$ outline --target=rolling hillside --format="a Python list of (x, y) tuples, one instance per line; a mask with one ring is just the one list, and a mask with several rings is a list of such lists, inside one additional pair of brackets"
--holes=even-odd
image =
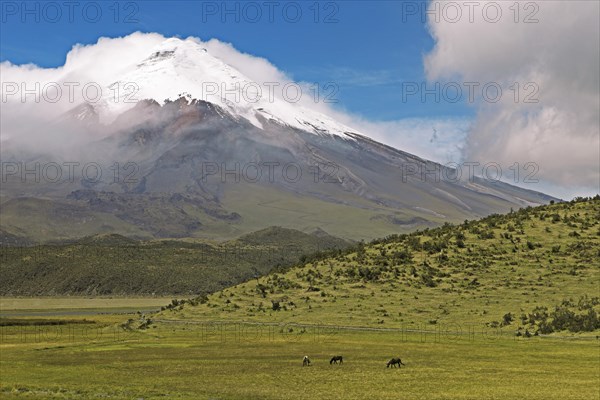
[(350, 243), (324, 233), (307, 234), (299, 231), (277, 227), (272, 227), (245, 235), (236, 240), (221, 243), (175, 240), (138, 241), (118, 235), (98, 235), (72, 241), (37, 246), (9, 245), (22, 242), (13, 236), (3, 235), (6, 242), (0, 249), (1, 269), (0, 296), (62, 295), (199, 295), (211, 292), (254, 277), (268, 273), (271, 269), (296, 263), (304, 254), (329, 249), (346, 248)]
[(579, 332), (599, 329), (600, 293), (600, 196), (590, 199), (579, 199), (574, 201), (518, 210), (505, 215), (493, 215), (483, 219), (406, 234), (395, 235), (366, 244), (360, 243), (349, 250), (315, 258), (304, 264), (223, 290), (203, 299), (195, 299), (194, 305), (186, 303), (162, 312), (156, 319), (184, 319), (278, 322), (335, 325), (347, 325), (392, 328), (459, 324), (470, 324), (514, 331), (524, 335), (565, 331)]

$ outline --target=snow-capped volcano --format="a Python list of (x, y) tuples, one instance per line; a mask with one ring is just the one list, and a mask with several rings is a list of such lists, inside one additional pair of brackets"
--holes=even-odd
[[(380, 143), (336, 121), (322, 104), (313, 104), (312, 93), (295, 103), (296, 93), (281, 91), (288, 80), (267, 61), (240, 53), (222, 42), (167, 38), (158, 34), (138, 34), (116, 39), (101, 39), (94, 45), (73, 47), (63, 67), (51, 69), (1, 64), (3, 81), (27, 82), (27, 88), (60, 86), (74, 89), (74, 98), (51, 103), (52, 92), (40, 94), (47, 102), (25, 102), (15, 93), (2, 105), (12, 124), (1, 118), (3, 139), (7, 133), (15, 142), (1, 145), (3, 160), (9, 160), (11, 168), (0, 189), (3, 201), (1, 229), (40, 240), (49, 237), (63, 237), (110, 232), (143, 237), (185, 237), (226, 238), (274, 225), (313, 232), (317, 227), (340, 237), (353, 239), (370, 238), (453, 221), (458, 221), (545, 202), (552, 199), (544, 194), (481, 178), (459, 179), (460, 172)], [(20, 225), (20, 216), (27, 214), (32, 223), (25, 231)], [(38, 167), (37, 180), (28, 182), (28, 173)], [(39, 120), (42, 111), (49, 123)], [(94, 89), (103, 95), (94, 97)]]
[(108, 122), (134, 105), (136, 101), (151, 99), (161, 104), (167, 100), (173, 101), (182, 97), (210, 102), (219, 106), (233, 116), (244, 118), (258, 128), (263, 128), (262, 119), (274, 121), (284, 125), (317, 134), (334, 134), (353, 140), (346, 132), (359, 133), (355, 130), (319, 112), (310, 109), (302, 105), (301, 101), (315, 101), (314, 94), (307, 92), (307, 88), (295, 83), (267, 82), (260, 82), (253, 80), (219, 58), (212, 55), (204, 44), (193, 38), (184, 39), (169, 38), (149, 49), (146, 56), (121, 68), (114, 81), (108, 83), (104, 96), (99, 107), (102, 121)]

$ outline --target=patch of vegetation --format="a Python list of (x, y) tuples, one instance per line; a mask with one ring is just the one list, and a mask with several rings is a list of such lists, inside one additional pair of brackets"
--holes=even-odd
[(596, 330), (600, 330), (600, 298), (596, 297), (590, 298), (583, 296), (576, 302), (569, 299), (565, 299), (551, 310), (546, 307), (539, 306), (527, 314), (522, 314), (520, 319), (522, 324), (517, 331), (517, 335), (520, 336), (523, 330), (536, 333), (547, 334), (555, 332), (565, 331), (577, 333), (582, 332), (591, 332)]
[(103, 235), (84, 238), (80, 240), (52, 245), (26, 246), (0, 246), (1, 273), (0, 296), (77, 295), (105, 296), (110, 295), (192, 295), (201, 296), (297, 263), (306, 254), (316, 253), (318, 258), (320, 251), (336, 251), (350, 244), (345, 241), (325, 234), (311, 235), (296, 230), (273, 227), (231, 241), (218, 244), (177, 240), (137, 241), (118, 235)]
[(67, 320), (63, 319), (21, 318), (0, 318), (0, 327), (15, 326), (54, 326), (58, 325), (79, 324), (95, 324), (95, 321), (91, 320), (83, 319), (71, 319)]

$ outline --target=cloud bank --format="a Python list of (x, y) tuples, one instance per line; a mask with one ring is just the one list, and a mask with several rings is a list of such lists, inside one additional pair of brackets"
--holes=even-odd
[[(454, 22), (456, 14), (443, 11), (443, 4), (430, 3), (430, 10), (439, 9), (436, 22), (436, 14), (428, 15), (428, 27), (435, 42), (434, 49), (425, 56), (424, 63), (427, 76), (430, 81), (458, 80), (462, 82), (496, 82), (502, 87), (503, 95), (497, 103), (480, 101), (477, 106), (477, 116), (470, 129), (464, 148), (464, 159), (494, 161), (504, 165), (531, 162), (539, 164), (539, 177), (565, 194), (600, 192), (600, 33), (599, 29), (600, 3), (595, 1), (549, 1), (539, 2), (519, 3), (519, 14), (515, 13), (515, 2), (478, 2), (471, 23), (464, 1), (459, 3), (464, 6), (462, 18)], [(501, 17), (496, 23), (494, 12), (485, 19), (481, 11), (489, 3), (494, 3), (489, 8), (501, 7)], [(515, 97), (516, 89), (515, 83), (519, 84), (520, 93)], [(525, 88), (526, 83), (536, 84)], [(540, 91), (534, 94), (536, 86)], [(539, 102), (526, 102), (535, 99)]]

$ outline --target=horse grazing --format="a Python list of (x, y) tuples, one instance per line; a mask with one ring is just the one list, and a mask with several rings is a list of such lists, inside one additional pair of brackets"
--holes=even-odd
[(303, 367), (306, 366), (310, 366), (311, 364), (311, 362), (308, 356), (304, 356), (303, 361)]
[(388, 362), (386, 368), (389, 368), (390, 366), (394, 367), (396, 366), (400, 368), (401, 368), (401, 365), (406, 365), (404, 364), (403, 364), (400, 358), (393, 358), (389, 361)]
[(341, 364), (343, 363), (343, 357), (341, 356), (333, 356), (330, 361), (330, 365), (333, 364), (338, 364), (338, 360), (340, 365)]

